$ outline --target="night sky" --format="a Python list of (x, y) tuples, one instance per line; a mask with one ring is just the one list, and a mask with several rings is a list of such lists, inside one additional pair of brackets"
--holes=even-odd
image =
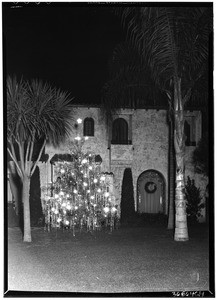
[(12, 3), (3, 4), (2, 12), (3, 16), (3, 51), (6, 75), (16, 75), (19, 79), (20, 75), (27, 79), (39, 78), (52, 84), (52, 85), (67, 91), (75, 98), (75, 103), (100, 103), (101, 91), (102, 87), (108, 78), (108, 62), (116, 45), (124, 39), (124, 35), (121, 26), (121, 22), (111, 11), (111, 6), (87, 4), (81, 3), (62, 3), (64, 2), (46, 4), (46, 3), (35, 4), (35, 3)]

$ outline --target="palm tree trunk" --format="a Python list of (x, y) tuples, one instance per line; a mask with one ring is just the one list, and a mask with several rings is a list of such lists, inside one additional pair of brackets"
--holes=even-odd
[(175, 163), (174, 144), (174, 129), (173, 122), (171, 119), (169, 125), (170, 126), (169, 131), (170, 131), (169, 136), (169, 201), (168, 224), (167, 228), (170, 229), (174, 229), (174, 224), (175, 214), (174, 210), (175, 210), (174, 204), (175, 192)]
[(187, 220), (186, 207), (185, 184), (185, 163), (184, 159), (185, 149), (184, 121), (184, 112), (181, 93), (181, 80), (177, 79), (174, 83), (174, 112), (175, 116), (174, 121), (175, 121), (174, 136), (174, 143), (176, 162), (176, 177), (175, 200), (176, 213), (175, 218), (175, 230), (174, 241), (186, 241), (189, 239), (188, 234)]
[(24, 227), (24, 234), (23, 241), (26, 242), (30, 242), (32, 241), (31, 237), (31, 233), (30, 214), (30, 204), (29, 200), (30, 184), (30, 177), (29, 177), (26, 175), (24, 175), (23, 182), (23, 188), (22, 197), (23, 203)]

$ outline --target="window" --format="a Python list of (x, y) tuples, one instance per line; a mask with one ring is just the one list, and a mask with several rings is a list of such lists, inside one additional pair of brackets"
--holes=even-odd
[(84, 122), (83, 133), (84, 136), (94, 136), (94, 120), (91, 118), (85, 118)]
[(128, 125), (126, 121), (122, 118), (117, 118), (119, 119), (114, 120), (112, 126), (112, 144), (128, 144)]
[(195, 129), (195, 117), (187, 117), (184, 124), (184, 132), (186, 137), (185, 144), (187, 146), (196, 146), (196, 142)]

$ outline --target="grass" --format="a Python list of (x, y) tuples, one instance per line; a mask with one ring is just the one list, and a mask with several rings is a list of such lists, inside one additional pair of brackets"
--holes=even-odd
[(148, 226), (143, 227), (121, 228), (112, 232), (77, 233), (74, 238), (71, 231), (53, 231), (49, 233), (40, 228), (36, 228), (32, 230), (33, 243), (23, 243), (21, 233), (17, 227), (9, 228), (8, 240), (8, 287), (10, 291), (37, 291), (95, 293), (122, 293), (176, 291), (204, 291), (209, 290), (209, 252), (208, 229), (201, 226), (189, 230), (190, 240), (186, 242), (174, 242), (173, 233), (162, 226)]

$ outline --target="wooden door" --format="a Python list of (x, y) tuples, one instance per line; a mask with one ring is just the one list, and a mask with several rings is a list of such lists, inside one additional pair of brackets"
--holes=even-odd
[(141, 176), (138, 183), (138, 211), (141, 213), (149, 213), (153, 214), (162, 213), (163, 211), (163, 193), (162, 182), (161, 178), (160, 178), (157, 173), (157, 176), (153, 176), (153, 174), (147, 173), (146, 176)]

